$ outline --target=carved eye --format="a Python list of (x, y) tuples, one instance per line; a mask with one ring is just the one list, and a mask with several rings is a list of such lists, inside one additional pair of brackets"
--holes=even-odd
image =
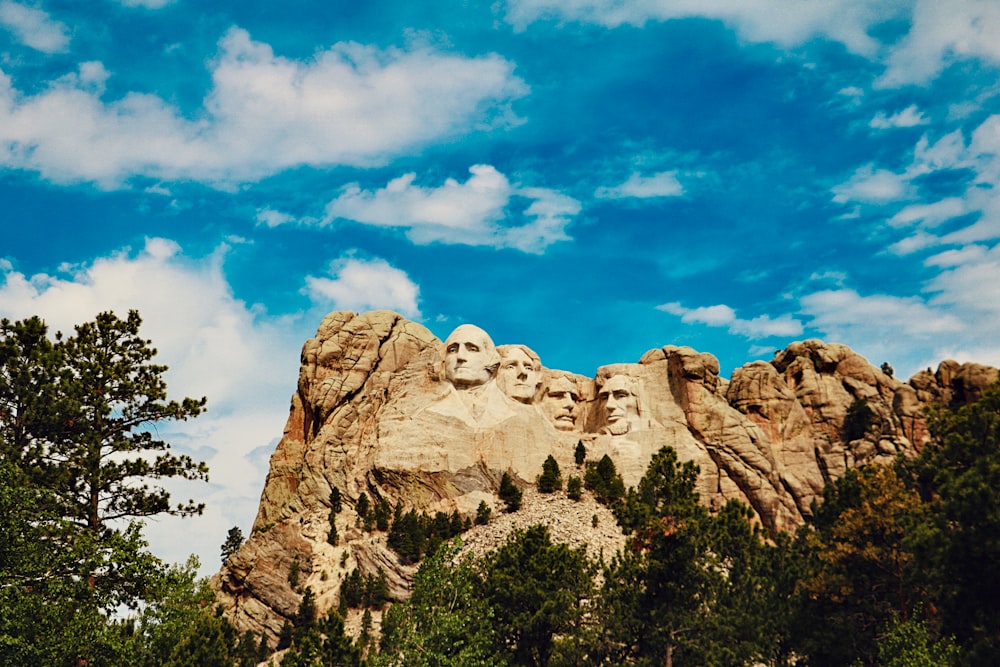
[(457, 343), (452, 343), (445, 349), (449, 353), (454, 353), (458, 351), (459, 347)]
[(474, 352), (479, 352), (480, 350), (478, 346), (476, 345), (471, 343), (467, 343), (465, 348), (469, 351)]

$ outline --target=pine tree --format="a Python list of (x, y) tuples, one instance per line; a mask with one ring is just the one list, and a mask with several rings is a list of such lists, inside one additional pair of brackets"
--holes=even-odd
[(506, 511), (513, 512), (520, 508), (522, 496), (522, 492), (514, 483), (510, 475), (506, 472), (504, 472), (501, 479), (498, 494), (501, 500), (505, 503)]
[(486, 503), (485, 501), (481, 501), (477, 509), (475, 521), (475, 525), (487, 525), (490, 521), (492, 510)]
[(244, 538), (242, 531), (238, 526), (234, 526), (228, 531), (226, 540), (221, 547), (221, 557), (223, 564), (243, 546)]
[(45, 490), (46, 505), (60, 521), (49, 542), (72, 554), (78, 566), (73, 578), (86, 583), (94, 604), (104, 609), (137, 602), (161, 566), (148, 551), (136, 520), (164, 514), (187, 516), (201, 514), (204, 505), (193, 501), (172, 505), (168, 490), (151, 482), (171, 478), (207, 480), (207, 466), (186, 455), (172, 455), (168, 442), (158, 439), (158, 424), (195, 417), (204, 409), (205, 399), (168, 400), (163, 376), (167, 367), (151, 363), (157, 352), (139, 333), (142, 318), (133, 310), (124, 321), (110, 312), (100, 313), (93, 321), (76, 326), (74, 335), (64, 338), (58, 333), (54, 343), (47, 340), (47, 328), (37, 317), (18, 323), (0, 322), (0, 449), (27, 474), (33, 487)]
[(583, 465), (585, 461), (587, 452), (586, 448), (581, 439), (577, 444), (574, 452), (574, 456), (575, 464), (579, 467)]
[(625, 495), (625, 488), (623, 480), (617, 472), (614, 462), (608, 455), (604, 455), (598, 462), (587, 462), (584, 477), (584, 487), (593, 492), (596, 499), (603, 504), (611, 505)]
[(482, 586), (483, 595), (492, 605), (497, 623), (497, 634), (503, 639), (502, 646), (511, 653), (515, 665), (547, 666), (557, 636), (572, 629), (584, 614), (583, 600), (590, 597), (593, 584), (592, 569), (583, 549), (570, 549), (567, 545), (553, 543), (546, 526), (536, 525), (524, 531), (513, 531), (503, 546), (485, 559)]
[(567, 495), (571, 500), (578, 501), (582, 498), (582, 481), (579, 477), (573, 476), (569, 476), (566, 487)]
[(552, 493), (562, 489), (562, 480), (560, 470), (558, 464), (552, 455), (549, 455), (543, 464), (543, 471), (537, 482), (537, 487), (540, 493)]

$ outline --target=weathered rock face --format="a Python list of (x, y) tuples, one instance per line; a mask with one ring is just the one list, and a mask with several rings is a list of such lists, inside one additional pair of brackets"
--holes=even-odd
[[(524, 487), (533, 483), (550, 454), (566, 474), (574, 474), (574, 448), (583, 442), (590, 461), (609, 454), (627, 485), (637, 484), (653, 454), (665, 445), (699, 466), (698, 491), (710, 508), (735, 498), (750, 505), (769, 532), (791, 529), (805, 522), (825, 483), (855, 466), (915, 454), (927, 436), (923, 407), (933, 402), (955, 405), (975, 399), (998, 376), (995, 368), (946, 361), (935, 374), (923, 371), (905, 384), (885, 374), (846, 347), (813, 340), (793, 344), (769, 362), (754, 362), (734, 371), (730, 380), (719, 377), (719, 362), (709, 354), (671, 345), (645, 353), (638, 363), (602, 366), (594, 379), (543, 367), (535, 352), (521, 345), (494, 346), (485, 331), (464, 324), (442, 343), (425, 328), (388, 311), (359, 314), (336, 312), (326, 316), (316, 335), (304, 345), (298, 384), (283, 437), (274, 454), (251, 537), (212, 580), (235, 627), (276, 637), (283, 623), (295, 615), (305, 586), (313, 589), (320, 612), (335, 604), (342, 579), (352, 569), (386, 572), (393, 595), (404, 597), (414, 568), (400, 565), (383, 532), (362, 530), (354, 506), (361, 494), (406, 509), (473, 515), (482, 501), (496, 509), (499, 479), (507, 471)], [(577, 505), (546, 500), (537, 513), (570, 534), (581, 513)], [(872, 415), (863, 435), (846, 443), (842, 436), (845, 416), (856, 401), (865, 401)], [(581, 543), (614, 551), (619, 540), (605, 515), (597, 537), (580, 525)], [(336, 517), (338, 544), (328, 544), (331, 491), (337, 488), (346, 508)], [(497, 532), (497, 524), (475, 529), (468, 541), (474, 544)], [(298, 571), (298, 587), (289, 582), (291, 570)]]

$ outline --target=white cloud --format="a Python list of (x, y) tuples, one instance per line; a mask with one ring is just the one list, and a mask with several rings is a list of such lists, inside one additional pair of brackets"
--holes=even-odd
[[(39, 314), (53, 331), (71, 332), (73, 325), (92, 320), (98, 312), (111, 309), (123, 318), (129, 309), (137, 308), (143, 318), (141, 333), (160, 351), (155, 360), (170, 367), (166, 375), (170, 397), (208, 396), (208, 412), (191, 421), (165, 425), (159, 431), (176, 450), (208, 460), (212, 484), (183, 483), (176, 487), (175, 498), (198, 497), (208, 503), (208, 516), (178, 522), (168, 519), (150, 523), (146, 531), (155, 553), (170, 560), (182, 560), (192, 551), (199, 554), (207, 572), (217, 568), (218, 547), (230, 526), (240, 524), (247, 530), (254, 517), (267, 465), (251, 458), (254, 448), (273, 446), (287, 417), (287, 400), (295, 388), (299, 349), (308, 332), (295, 330), (291, 323), (278, 321), (235, 298), (222, 271), (227, 247), (206, 258), (187, 258), (177, 244), (165, 239), (149, 239), (142, 250), (121, 252), (69, 270), (66, 275), (23, 275), (8, 265), (0, 266), (0, 316), (17, 319)], [(175, 539), (180, 530), (187, 536), (184, 541)]]
[(128, 7), (140, 7), (148, 9), (159, 9), (171, 4), (175, 0), (115, 0), (122, 5)]
[(994, 63), (1000, 61), (1000, 6), (993, 0), (950, 0), (944, 3), (937, 0), (916, 0), (913, 6), (910, 29), (900, 42), (890, 49), (886, 71), (876, 84), (882, 87), (896, 87), (908, 84), (923, 84), (929, 82), (949, 64), (959, 59), (977, 58)]
[(59, 183), (93, 182), (105, 188), (122, 187), (131, 177), (140, 176), (166, 181), (195, 180), (223, 187), (256, 180), (294, 166), (377, 165), (436, 140), (512, 122), (509, 103), (528, 92), (511, 63), (496, 55), (469, 58), (422, 46), (410, 51), (374, 48), (354, 43), (339, 43), (303, 62), (276, 56), (268, 45), (253, 41), (246, 31), (233, 27), (220, 42), (218, 56), (212, 64), (213, 85), (193, 121), (158, 96), (134, 93), (106, 102), (87, 76), (62, 77), (37, 94), (27, 95), (13, 88), (10, 79), (0, 71), (0, 167), (37, 171), (45, 178)]
[(888, 117), (885, 112), (878, 112), (869, 123), (870, 127), (877, 129), (904, 128), (908, 128), (928, 124), (929, 120), (914, 104)]
[(283, 212), (268, 208), (262, 208), (257, 211), (256, 217), (257, 223), (271, 228), (290, 223), (297, 219), (293, 216)]
[[(326, 206), (325, 222), (346, 219), (369, 225), (405, 229), (408, 238), (417, 244), (446, 243), (514, 248), (527, 252), (540, 252), (555, 242), (569, 239), (564, 230), (580, 210), (580, 204), (576, 200), (549, 189), (513, 186), (507, 177), (489, 165), (475, 165), (469, 168), (470, 176), (463, 184), (449, 177), (440, 187), (423, 187), (416, 184), (416, 173), (409, 173), (392, 180), (383, 189), (363, 190), (357, 183), (346, 186), (338, 197)], [(513, 214), (510, 209), (515, 201), (528, 203), (522, 214), (529, 221), (519, 226), (506, 226), (502, 223)]]
[(825, 290), (806, 295), (799, 299), (803, 312), (812, 319), (809, 325), (838, 339), (862, 340), (865, 336), (864, 332), (877, 332), (876, 336), (938, 336), (962, 330), (962, 322), (952, 314), (932, 310), (920, 297), (900, 297), (888, 295), (861, 296), (856, 290), (846, 289)]
[(334, 310), (348, 310), (360, 312), (375, 309), (387, 309), (396, 311), (411, 319), (419, 318), (419, 288), (404, 271), (394, 267), (380, 257), (367, 260), (346, 256), (332, 262), (328, 271), (333, 278), (306, 276), (306, 291), (315, 302), (329, 302)]
[(901, 200), (912, 196), (911, 188), (905, 176), (883, 169), (877, 169), (871, 164), (858, 169), (847, 182), (833, 188), (834, 197), (833, 201), (837, 203), (858, 202), (879, 204)]
[(682, 196), (685, 191), (683, 185), (677, 180), (677, 171), (666, 171), (644, 176), (637, 172), (633, 172), (626, 181), (616, 186), (608, 187), (599, 187), (595, 192), (595, 197), (610, 199), (637, 198), (641, 199)]
[(808, 325), (828, 340), (844, 343), (871, 359), (889, 360), (906, 376), (922, 368), (950, 358), (1000, 366), (1000, 343), (995, 335), (1000, 328), (1000, 246), (971, 245), (943, 251), (926, 259), (924, 265), (939, 269), (938, 274), (923, 284), (920, 295), (898, 296), (883, 294), (863, 295), (852, 289), (823, 290), (800, 297), (801, 313), (810, 318)]
[(709, 3), (698, 0), (639, 0), (624, 3), (619, 0), (508, 0), (506, 17), (517, 29), (525, 29), (531, 22), (553, 18), (557, 20), (598, 24), (610, 28), (626, 25), (642, 26), (645, 22), (698, 17), (721, 20), (734, 29), (743, 39), (754, 42), (772, 42), (784, 46), (796, 46), (819, 35), (841, 43), (853, 52), (871, 56), (877, 51), (878, 43), (867, 34), (871, 24), (901, 15), (899, 3), (892, 0), (832, 0), (825, 2), (799, 2), (795, 0), (719, 0)]
[(915, 225), (930, 228), (936, 227), (949, 220), (966, 213), (965, 203), (962, 198), (953, 197), (935, 201), (929, 204), (917, 204), (905, 207), (890, 218), (887, 223), (893, 227), (907, 227)]
[(30, 48), (46, 53), (56, 53), (65, 52), (68, 48), (70, 40), (69, 31), (66, 25), (54, 20), (43, 10), (9, 0), (2, 0), (0, 4), (0, 25), (12, 32), (19, 41)]
[(787, 314), (774, 318), (767, 315), (761, 315), (748, 320), (738, 318), (735, 311), (729, 306), (722, 304), (691, 309), (683, 306), (677, 301), (656, 306), (657, 309), (680, 317), (682, 322), (689, 324), (702, 324), (712, 327), (726, 327), (731, 334), (742, 336), (752, 340), (771, 337), (794, 337), (802, 334), (803, 328), (800, 322)]
[[(884, 64), (886, 68), (877, 83), (879, 88), (928, 83), (949, 64), (962, 59), (979, 59), (992, 63), (1000, 62), (1000, 4), (992, 0), (828, 0), (822, 2), (804, 2), (797, 0), (636, 0), (506, 0), (506, 19), (518, 29), (524, 29), (533, 22), (550, 19), (562, 22), (581, 22), (613, 28), (623, 25), (641, 26), (647, 22), (689, 18), (704, 18), (722, 21), (746, 41), (773, 43), (783, 48), (797, 47), (817, 38), (841, 43), (851, 52)], [(894, 20), (909, 21), (909, 32), (897, 41), (882, 44), (872, 35), (874, 27)]]

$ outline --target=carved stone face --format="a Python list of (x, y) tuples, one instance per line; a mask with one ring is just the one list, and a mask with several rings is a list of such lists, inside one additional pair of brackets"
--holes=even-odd
[(510, 397), (522, 403), (530, 403), (533, 399), (541, 378), (539, 365), (519, 346), (501, 346), (500, 354), (501, 360), (497, 376), (497, 383), (501, 390)]
[(565, 431), (575, 430), (576, 420), (576, 407), (579, 400), (578, 388), (574, 382), (565, 377), (558, 377), (548, 385), (540, 402), (540, 407), (542, 411), (550, 420), (557, 429)]
[(608, 432), (613, 435), (622, 435), (630, 431), (631, 422), (639, 417), (638, 406), (638, 399), (633, 381), (625, 375), (616, 375), (607, 379), (601, 387), (598, 397), (603, 407), (605, 424)]
[(456, 388), (465, 389), (485, 384), (493, 378), (499, 358), (492, 340), (487, 333), (478, 327), (468, 324), (457, 327), (444, 342), (445, 376)]

